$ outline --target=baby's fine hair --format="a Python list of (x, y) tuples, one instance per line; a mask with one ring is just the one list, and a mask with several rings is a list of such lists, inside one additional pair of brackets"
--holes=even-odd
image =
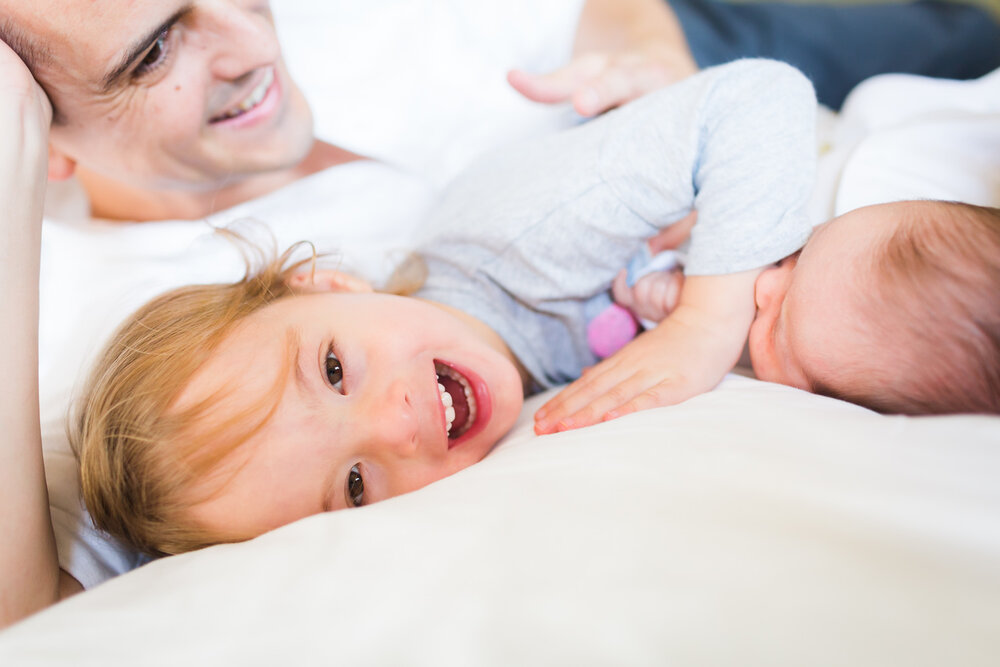
[(880, 341), (873, 346), (874, 368), (837, 391), (825, 386), (816, 388), (819, 393), (833, 395), (883, 412), (901, 414), (1000, 413), (1000, 209), (953, 202), (914, 202), (907, 209), (906, 217), (863, 270), (870, 272), (874, 288), (861, 305), (868, 320), (875, 324), (873, 335)]
[(87, 382), (70, 437), (80, 459), (82, 496), (96, 526), (151, 556), (185, 552), (220, 541), (185, 518), (191, 503), (183, 494), (202, 476), (264, 423), (259, 417), (238, 413), (222, 423), (212, 422), (208, 429), (192, 429), (205, 423), (213, 405), (207, 400), (179, 412), (172, 409), (178, 397), (210, 355), (242, 319), (278, 300), (294, 293), (289, 278), (316, 258), (293, 260), (296, 246), (268, 262), (263, 254), (255, 259), (259, 270), (251, 270), (255, 260), (249, 258), (246, 276), (235, 283), (188, 286), (171, 291), (151, 301), (121, 325), (98, 360)]

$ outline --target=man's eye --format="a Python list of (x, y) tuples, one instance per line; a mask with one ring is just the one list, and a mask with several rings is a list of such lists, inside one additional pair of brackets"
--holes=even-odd
[(150, 73), (159, 67), (165, 59), (167, 52), (167, 41), (172, 28), (167, 28), (160, 34), (150, 50), (139, 64), (134, 71), (135, 76), (141, 76)]
[(325, 362), (325, 369), (329, 383), (338, 391), (342, 391), (343, 371), (342, 364), (332, 351), (327, 354)]
[(346, 489), (348, 504), (354, 507), (358, 507), (364, 504), (364, 481), (357, 463), (350, 470), (347, 480)]

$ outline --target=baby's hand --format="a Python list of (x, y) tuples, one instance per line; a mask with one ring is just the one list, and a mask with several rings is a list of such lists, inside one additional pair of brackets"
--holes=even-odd
[(680, 305), (656, 327), (642, 334), (613, 355), (591, 368), (542, 407), (535, 415), (535, 433), (543, 434), (583, 427), (649, 408), (675, 404), (714, 388), (738, 360), (754, 315), (753, 286), (759, 270), (730, 275), (689, 277), (682, 291)]
[(630, 310), (636, 318), (651, 322), (662, 322), (674, 309), (678, 303), (684, 278), (681, 269), (659, 271), (643, 276), (632, 286), (628, 286), (627, 271), (622, 270), (612, 283), (612, 293), (615, 303)]
[(552, 104), (570, 101), (579, 115), (590, 117), (621, 105), (695, 73), (698, 68), (687, 49), (654, 42), (621, 52), (590, 52), (575, 57), (567, 66), (546, 74), (531, 74), (518, 69), (508, 72), (508, 82), (521, 94), (533, 101)]
[[(658, 323), (667, 317), (674, 309), (679, 301), (684, 278), (681, 270), (678, 268), (673, 270), (653, 272), (638, 279), (632, 287), (628, 285), (627, 270), (621, 271), (612, 284), (612, 295), (616, 303), (630, 310), (637, 319)], [(697, 212), (693, 211), (681, 219), (669, 226), (647, 241), (650, 255), (655, 256), (665, 251), (676, 250), (689, 238), (691, 230), (697, 220)]]

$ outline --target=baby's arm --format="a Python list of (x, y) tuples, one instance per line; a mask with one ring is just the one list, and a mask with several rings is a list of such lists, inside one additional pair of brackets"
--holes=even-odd
[(0, 280), (3, 292), (0, 302), (0, 368), (4, 369), (0, 410), (0, 503), (2, 510), (0, 550), (0, 628), (55, 602), (60, 596), (61, 577), (51, 524), (42, 457), (38, 395), (38, 300), (41, 222), (47, 173), (47, 148), (51, 109), (46, 97), (16, 54), (0, 40), (0, 125), (8, 135), (0, 145)]

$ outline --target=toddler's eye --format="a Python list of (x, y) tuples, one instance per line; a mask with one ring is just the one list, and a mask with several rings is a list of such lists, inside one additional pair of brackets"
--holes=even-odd
[(364, 483), (358, 463), (351, 467), (347, 480), (346, 487), (347, 499), (349, 506), (358, 507), (364, 504)]
[(342, 392), (343, 370), (341, 362), (332, 351), (327, 353), (325, 364), (325, 371), (329, 382), (334, 389)]

